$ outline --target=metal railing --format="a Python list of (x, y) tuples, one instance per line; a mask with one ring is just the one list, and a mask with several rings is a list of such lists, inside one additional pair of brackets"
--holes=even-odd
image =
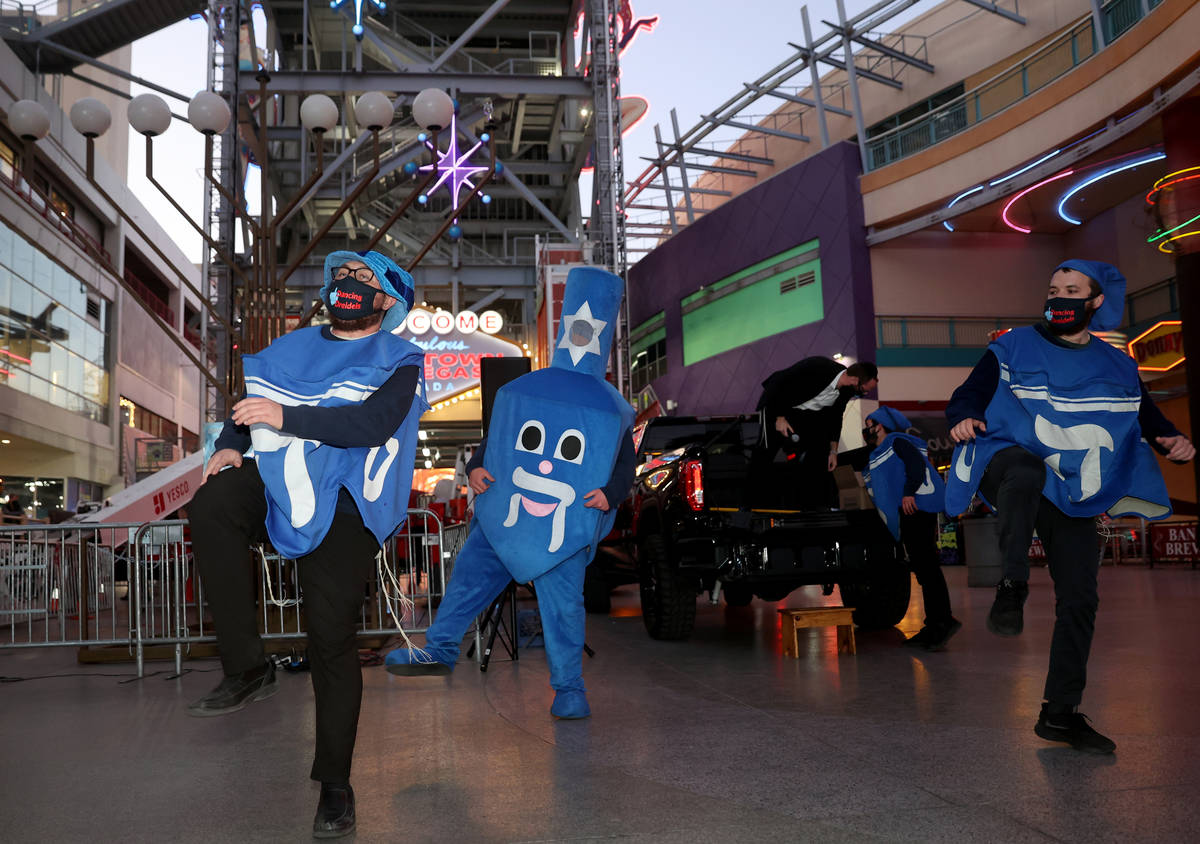
[(881, 316), (876, 319), (877, 332), (876, 345), (880, 348), (927, 348), (936, 347), (955, 348), (966, 347), (983, 349), (990, 342), (995, 332), (1030, 324), (1035, 320), (1016, 317), (983, 318), (979, 317), (911, 317)]
[[(173, 646), (176, 672), (193, 644), (216, 642), (192, 554), (186, 520), (143, 523), (0, 526), (0, 649), (55, 646), (126, 648), (142, 677), (147, 647)], [(357, 635), (374, 638), (423, 632), (431, 622), (466, 534), (466, 524), (446, 525), (430, 510), (412, 509), (403, 527), (386, 542), (377, 558), (376, 573), (364, 595)], [(295, 562), (258, 547), (254, 551), (260, 584), (258, 595), (264, 641), (304, 639), (301, 611), (303, 604)]]
[[(867, 140), (865, 170), (874, 170), (920, 152), (993, 116), (1053, 82), (1092, 57), (1098, 51), (1092, 16), (1088, 15), (1072, 26), (1064, 33), (1014, 65), (948, 103), (924, 115)], [(1101, 20), (1105, 43), (1110, 43), (1138, 22), (1163, 0), (1114, 0), (1102, 8)]]

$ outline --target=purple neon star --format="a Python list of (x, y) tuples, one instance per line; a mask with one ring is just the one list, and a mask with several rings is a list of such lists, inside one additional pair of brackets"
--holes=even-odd
[[(460, 196), (463, 186), (473, 191), (476, 186), (472, 180), (477, 174), (488, 171), (489, 167), (469, 164), (469, 158), (484, 145), (481, 140), (464, 153), (459, 154), (456, 116), (452, 116), (449, 142), (445, 152), (435, 148), (427, 139), (424, 144), (438, 155), (438, 178), (425, 195), (429, 196), (449, 180), (448, 188), (452, 199), (452, 208), (457, 218)], [(428, 172), (433, 169), (433, 164), (420, 166), (421, 171)]]

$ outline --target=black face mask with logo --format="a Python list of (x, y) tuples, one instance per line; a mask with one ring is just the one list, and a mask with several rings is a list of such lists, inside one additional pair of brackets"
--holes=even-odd
[(333, 281), (328, 293), (327, 302), (330, 317), (345, 321), (352, 321), (378, 313), (380, 309), (374, 307), (375, 297), (379, 290), (355, 279), (352, 274), (344, 278)]
[(1084, 330), (1089, 323), (1092, 311), (1087, 305), (1097, 296), (1093, 295), (1084, 299), (1060, 297), (1046, 299), (1043, 315), (1050, 332), (1058, 336), (1074, 334)]

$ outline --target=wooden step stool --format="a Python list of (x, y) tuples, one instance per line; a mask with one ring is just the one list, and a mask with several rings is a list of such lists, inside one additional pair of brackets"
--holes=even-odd
[(779, 609), (782, 620), (783, 649), (786, 656), (799, 658), (798, 629), (832, 626), (837, 625), (837, 648), (839, 653), (856, 654), (856, 649), (852, 616), (853, 608), (847, 607), (817, 607), (819, 608)]

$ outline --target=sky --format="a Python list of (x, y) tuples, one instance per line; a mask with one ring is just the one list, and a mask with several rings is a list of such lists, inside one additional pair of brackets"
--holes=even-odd
[[(675, 107), (682, 133), (696, 124), (702, 113), (708, 113), (793, 52), (786, 42), (803, 40), (800, 4), (777, 0), (740, 0), (735, 4), (713, 0), (631, 0), (635, 18), (660, 17), (653, 31), (639, 33), (622, 56), (621, 95), (640, 95), (650, 102), (649, 114), (623, 138), (626, 180), (639, 174), (647, 163), (641, 157), (655, 155), (653, 125), (659, 122), (667, 136), (670, 131), (670, 110)], [(206, 87), (207, 25), (201, 20), (183, 21), (134, 43), (131, 72), (189, 96)], [(155, 176), (198, 221), (201, 215), (203, 196), (202, 186), (203, 138), (185, 122), (177, 120), (155, 144)], [(193, 261), (200, 260), (201, 240), (144, 178), (144, 144), (140, 137), (130, 137), (130, 187)], [(812, 0), (808, 5), (815, 38), (824, 30), (821, 19), (837, 20), (835, 0)], [(766, 114), (781, 101), (763, 98), (750, 112)], [(846, 0), (848, 16), (870, 6), (870, 0)], [(186, 114), (186, 103), (167, 98), (176, 114)], [(732, 141), (741, 131), (725, 129), (714, 137)], [(585, 202), (590, 193), (590, 186), (584, 185)], [(146, 90), (134, 84), (133, 94)]]

